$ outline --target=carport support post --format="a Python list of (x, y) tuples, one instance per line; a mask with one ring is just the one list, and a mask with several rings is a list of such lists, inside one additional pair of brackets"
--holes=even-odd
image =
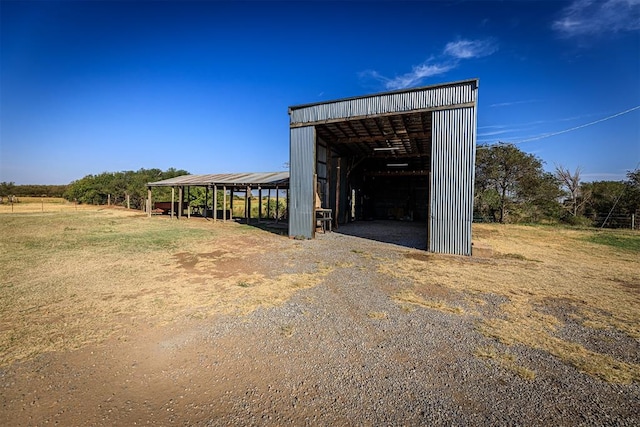
[(249, 224), (251, 218), (251, 214), (252, 190), (250, 186), (248, 187), (247, 188), (247, 201), (248, 199), (247, 208), (247, 224)]
[(183, 186), (179, 186), (178, 189), (178, 200), (179, 198), (178, 205), (178, 212), (177, 217), (179, 220), (182, 216), (183, 208), (183, 197), (184, 195)]
[(190, 200), (190, 186), (187, 186), (187, 216), (190, 220), (191, 209)]
[(223, 186), (223, 222), (226, 222), (226, 216), (227, 198), (227, 191), (226, 186)]
[(171, 218), (175, 217), (174, 216), (175, 191), (175, 187), (172, 187), (171, 198)]
[(279, 217), (279, 190), (277, 185), (276, 187), (276, 205), (275, 209), (276, 223), (278, 223)]
[(258, 189), (258, 223), (261, 223), (262, 217), (262, 190), (260, 186)]
[[(212, 192), (213, 192), (211, 201), (212, 205), (211, 204), (212, 210), (212, 217), (214, 220), (215, 221), (216, 214), (215, 207), (215, 199), (216, 197), (214, 188), (212, 186)], [(205, 204), (205, 209), (206, 211), (207, 207)], [(209, 186), (206, 187), (209, 188)]]
[(271, 192), (271, 188), (268, 189), (267, 202), (267, 219), (271, 218), (270, 217), (270, 210)]
[(213, 217), (215, 223), (217, 220), (217, 185), (214, 184), (213, 187), (213, 203), (212, 205)]
[(208, 199), (209, 186), (205, 186), (205, 194), (204, 213), (204, 218), (207, 219), (207, 215)]
[(233, 220), (233, 207), (234, 191), (234, 187), (231, 187), (230, 192), (230, 220)]
[(250, 220), (250, 187), (246, 187), (245, 192), (245, 207), (244, 205), (245, 217), (246, 223), (249, 224)]
[(147, 199), (146, 203), (147, 215), (149, 217), (151, 217), (152, 213), (151, 210), (152, 212), (151, 206), (152, 208), (152, 192), (151, 187), (148, 187), (147, 190)]

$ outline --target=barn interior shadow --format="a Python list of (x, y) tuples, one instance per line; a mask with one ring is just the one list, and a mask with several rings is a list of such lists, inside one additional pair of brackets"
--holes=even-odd
[(416, 249), (426, 250), (427, 246), (427, 228), (426, 223), (420, 222), (386, 220), (375, 220), (371, 221), (358, 221), (349, 223), (342, 225), (334, 232), (342, 234), (406, 247)]

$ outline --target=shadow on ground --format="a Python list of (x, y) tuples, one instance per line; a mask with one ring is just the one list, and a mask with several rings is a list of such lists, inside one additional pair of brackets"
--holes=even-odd
[[(415, 249), (426, 250), (427, 246), (427, 228), (425, 223), (405, 221), (379, 220), (372, 221), (358, 221), (340, 225), (338, 229), (333, 229), (335, 233), (352, 236), (385, 243), (388, 243)], [(286, 220), (277, 222), (273, 221), (264, 221), (259, 222), (252, 220), (248, 225), (265, 230), (278, 235), (288, 236), (288, 224)], [(236, 220), (242, 224), (246, 224), (246, 220), (241, 219)]]
[(341, 225), (335, 232), (343, 234), (381, 242), (393, 244), (410, 248), (426, 250), (427, 246), (427, 228), (426, 223), (405, 221), (377, 220), (372, 221), (359, 221)]

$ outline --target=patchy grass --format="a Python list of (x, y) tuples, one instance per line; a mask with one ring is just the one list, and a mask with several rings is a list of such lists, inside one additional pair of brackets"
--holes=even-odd
[(178, 319), (202, 319), (222, 313), (242, 315), (261, 307), (281, 304), (302, 288), (314, 286), (334, 267), (319, 265), (301, 274), (281, 274), (277, 268), (254, 269), (250, 260), (253, 255), (268, 251), (286, 253), (295, 249), (292, 241), (261, 230), (232, 223), (214, 223), (196, 218), (184, 221), (161, 217), (148, 218), (138, 212), (121, 209), (94, 208), (53, 212), (9, 213), (0, 216), (0, 366), (35, 356), (44, 352), (76, 349), (90, 343), (100, 342), (114, 334), (123, 339), (140, 324), (161, 324)]
[(280, 327), (280, 333), (287, 338), (289, 338), (294, 335), (295, 329), (292, 325), (291, 325), (284, 325)]
[[(570, 308), (574, 315), (571, 319), (583, 328), (614, 329), (626, 334), (630, 340), (640, 339), (640, 306), (638, 302), (640, 285), (640, 257), (628, 247), (634, 247), (636, 236), (624, 231), (607, 231), (606, 241), (623, 241), (622, 246), (605, 246), (600, 242), (602, 234), (597, 230), (580, 230), (551, 227), (507, 226), (495, 224), (474, 224), (474, 233), (477, 242), (491, 247), (497, 254), (519, 254), (515, 256), (499, 256), (488, 259), (434, 255), (423, 258), (407, 256), (396, 262), (381, 263), (379, 271), (408, 284), (400, 291), (393, 294), (392, 298), (404, 306), (408, 304), (430, 308), (443, 303), (448, 306), (462, 294), (469, 307), (465, 312), (478, 318), (478, 331), (507, 345), (521, 344), (547, 352), (586, 373), (610, 382), (627, 383), (640, 380), (640, 365), (619, 359), (614, 355), (588, 347), (586, 343), (564, 339), (558, 333), (564, 326), (566, 319), (559, 314)], [(505, 302), (498, 306), (494, 313), (487, 315), (477, 314), (486, 308), (481, 295), (499, 296)], [(549, 301), (560, 302), (556, 312), (549, 309)], [(416, 290), (423, 290), (416, 298)]]
[(519, 364), (514, 355), (503, 352), (499, 352), (494, 346), (476, 348), (474, 355), (481, 358), (492, 360), (501, 366), (513, 372), (522, 378), (529, 381), (535, 379), (536, 375), (534, 371)]
[(367, 313), (367, 317), (368, 317), (371, 319), (383, 320), (388, 318), (388, 314), (387, 312), (383, 312), (371, 311)]
[(609, 246), (624, 251), (636, 253), (640, 253), (640, 233), (632, 231), (613, 230), (602, 230), (598, 232), (591, 233), (585, 237), (585, 240), (594, 243)]
[(392, 296), (392, 299), (402, 304), (408, 304), (455, 314), (463, 314), (463, 309), (457, 306), (453, 306), (443, 301), (435, 299), (426, 299), (418, 295), (414, 291), (408, 290), (402, 290)]

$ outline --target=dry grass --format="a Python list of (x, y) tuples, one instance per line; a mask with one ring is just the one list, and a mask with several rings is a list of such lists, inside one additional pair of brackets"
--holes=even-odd
[(7, 203), (6, 201), (0, 205), (0, 214), (6, 214), (41, 213), (64, 212), (91, 210), (96, 210), (96, 206), (79, 205), (72, 202), (69, 202), (62, 198), (32, 197), (19, 197), (17, 203)]
[(493, 360), (501, 366), (515, 373), (525, 380), (533, 380), (535, 377), (535, 371), (534, 371), (519, 364), (513, 355), (503, 352), (498, 351), (495, 347), (491, 346), (487, 347), (479, 348), (473, 353), (478, 357)]
[(386, 312), (371, 311), (367, 313), (367, 316), (372, 319), (381, 320), (387, 319), (388, 317), (388, 313)]
[[(465, 295), (470, 312), (480, 308), (479, 300), (485, 295), (498, 295), (506, 300), (495, 317), (479, 317), (479, 330), (487, 336), (492, 337), (507, 345), (520, 344), (545, 351), (585, 372), (608, 381), (624, 383), (640, 380), (640, 365), (619, 360), (613, 355), (599, 353), (579, 343), (560, 338), (557, 332), (565, 325), (562, 316), (549, 308), (556, 307), (559, 313), (571, 312), (584, 328), (615, 329), (624, 333), (632, 340), (640, 340), (640, 258), (636, 252), (588, 242), (589, 236), (597, 231), (543, 227), (509, 226), (478, 224), (473, 226), (475, 241), (493, 248), (496, 255), (490, 259), (447, 256), (433, 256), (423, 261), (410, 256), (395, 263), (385, 263), (380, 266), (381, 272), (411, 283), (410, 288), (392, 297), (405, 304), (413, 292), (421, 287), (430, 286), (436, 281), (439, 287), (449, 290), (454, 295)], [(422, 302), (429, 295), (423, 295), (420, 300), (412, 303), (434, 308)], [(636, 233), (629, 239), (640, 239)]]
[(409, 304), (455, 314), (459, 314), (463, 313), (463, 309), (459, 307), (451, 305), (441, 300), (435, 299), (427, 299), (420, 296), (411, 290), (402, 290), (392, 296), (392, 299), (402, 304)]
[(267, 232), (233, 223), (214, 223), (200, 219), (178, 221), (163, 217), (147, 218), (136, 211), (94, 208), (57, 212), (10, 214), (0, 215), (0, 297), (3, 303), (0, 307), (0, 366), (45, 352), (69, 350), (103, 340), (115, 333), (121, 339), (127, 339), (129, 331), (141, 325), (160, 324), (181, 318), (204, 318), (222, 313), (245, 314), (260, 306), (280, 304), (301, 288), (316, 285), (332, 268), (321, 265), (303, 274), (279, 274), (277, 269), (261, 269), (273, 272), (268, 275), (255, 268), (250, 259), (252, 255), (268, 251), (294, 251), (294, 242), (276, 237)]
[[(9, 205), (0, 206), (0, 366), (49, 351), (64, 351), (100, 341), (114, 334), (123, 340), (137, 327), (191, 318), (200, 319), (224, 313), (243, 314), (262, 306), (281, 304), (299, 289), (316, 285), (335, 268), (357, 268), (351, 263), (340, 261), (331, 265), (316, 264), (311, 270), (287, 275), (272, 266), (255, 266), (254, 255), (265, 253), (295, 254), (299, 243), (293, 240), (276, 238), (267, 232), (234, 223), (214, 223), (200, 219), (179, 221), (164, 217), (147, 218), (136, 211), (80, 206), (61, 202), (46, 204), (36, 202), (15, 204), (25, 211), (11, 213)], [(506, 345), (519, 344), (542, 350), (589, 374), (613, 382), (640, 381), (640, 366), (577, 340), (571, 342), (560, 333), (569, 321), (588, 331), (610, 329), (626, 334), (632, 343), (640, 341), (640, 255), (633, 249), (638, 235), (618, 232), (592, 239), (596, 231), (480, 224), (474, 226), (474, 241), (492, 247), (495, 257), (488, 259), (435, 255), (411, 250), (399, 261), (359, 251), (351, 251), (379, 262), (379, 272), (397, 278), (404, 286), (391, 292), (404, 311), (427, 308), (477, 318), (479, 332)], [(484, 315), (489, 301), (497, 298), (504, 301), (490, 316)], [(622, 233), (626, 245), (618, 247), (596, 241), (618, 241)], [(508, 356), (492, 356), (510, 369), (517, 369), (507, 364)], [(369, 312), (371, 319), (384, 319), (385, 313)]]

